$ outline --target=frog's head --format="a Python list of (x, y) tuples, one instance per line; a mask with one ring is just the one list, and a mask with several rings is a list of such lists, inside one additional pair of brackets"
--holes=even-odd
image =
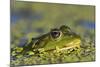
[(49, 33), (45, 34), (40, 37), (36, 38), (35, 39), (31, 41), (30, 46), (32, 46), (32, 49), (39, 49), (44, 48), (46, 50), (51, 50), (56, 48), (57, 47), (61, 49), (65, 48), (68, 49), (76, 47), (80, 47), (80, 45), (81, 41), (80, 36), (73, 32), (72, 31), (68, 26), (63, 25), (59, 28), (51, 29), (51, 31)]
[(47, 43), (45, 47), (49, 49), (53, 48), (57, 46), (60, 48), (65, 47), (72, 48), (76, 46), (77, 47), (79, 47), (81, 42), (80, 36), (78, 35), (74, 32), (72, 32), (72, 30), (67, 26), (63, 25), (58, 29), (56, 28), (51, 30), (49, 34), (50, 35), (50, 39), (48, 43)]

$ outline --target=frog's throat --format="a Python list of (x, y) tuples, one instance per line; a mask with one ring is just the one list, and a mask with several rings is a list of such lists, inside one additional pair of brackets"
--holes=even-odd
[[(73, 48), (80, 48), (81, 40), (77, 39), (75, 39), (75, 40), (65, 45), (72, 45), (70, 46), (66, 46), (63, 48), (59, 50), (63, 51), (61, 50), (67, 50)], [(74, 45), (73, 46), (73, 44), (74, 44)]]

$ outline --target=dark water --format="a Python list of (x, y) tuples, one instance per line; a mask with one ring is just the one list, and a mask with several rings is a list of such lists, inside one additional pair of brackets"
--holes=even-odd
[(90, 29), (95, 29), (95, 22), (94, 21), (86, 20), (78, 20), (77, 23), (77, 25), (79, 25), (85, 28)]

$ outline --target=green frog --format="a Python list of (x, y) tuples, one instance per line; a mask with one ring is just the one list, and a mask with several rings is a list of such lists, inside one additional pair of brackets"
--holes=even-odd
[(66, 50), (74, 48), (78, 48), (79, 50), (80, 47), (81, 39), (79, 35), (78, 35), (70, 29), (71, 28), (65, 25), (63, 25), (59, 28), (57, 28), (51, 29), (51, 31), (41, 36), (36, 38), (32, 38), (30, 42), (26, 45), (24, 46), (22, 52), (24, 53), (28, 51), (36, 51), (40, 49), (44, 49), (44, 51), (51, 51), (57, 49), (55, 48), (59, 48), (59, 50), (63, 51), (61, 50)]

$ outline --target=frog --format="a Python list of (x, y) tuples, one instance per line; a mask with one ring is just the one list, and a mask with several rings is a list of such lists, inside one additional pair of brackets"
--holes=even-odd
[(32, 51), (32, 52), (36, 51), (40, 49), (44, 49), (44, 51), (53, 51), (57, 49), (55, 48), (59, 48), (60, 51), (66, 50), (73, 49), (75, 48), (80, 49), (81, 39), (81, 38), (77, 33), (73, 32), (71, 28), (66, 25), (63, 25), (58, 28), (54, 28), (52, 29), (47, 33), (35, 38), (31, 38), (31, 40), (28, 44), (23, 47), (22, 53), (24, 53), (28, 51)]

